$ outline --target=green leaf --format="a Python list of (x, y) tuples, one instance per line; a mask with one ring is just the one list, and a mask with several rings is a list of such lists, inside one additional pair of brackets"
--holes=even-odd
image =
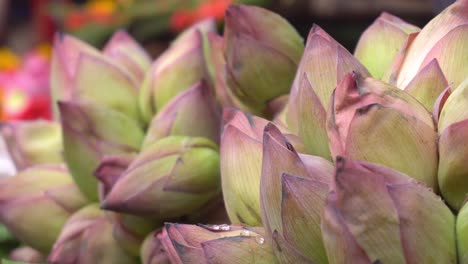
[(28, 264), (24, 262), (13, 261), (5, 259), (2, 259), (2, 264)]
[(4, 242), (13, 240), (13, 238), (12, 236), (4, 225), (0, 225), (0, 243), (2, 243)]

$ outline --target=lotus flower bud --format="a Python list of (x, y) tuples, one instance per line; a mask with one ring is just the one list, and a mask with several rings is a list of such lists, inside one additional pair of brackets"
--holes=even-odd
[(42, 252), (48, 252), (59, 235), (60, 231), (70, 215), (85, 205), (87, 201), (73, 182), (67, 171), (64, 167), (57, 165), (38, 165), (24, 170), (14, 177), (3, 179), (0, 183), (0, 220), (16, 238), (31, 247)]
[(371, 75), (376, 79), (382, 79), (385, 72), (389, 69), (398, 53), (403, 47), (409, 35), (420, 31), (419, 28), (404, 21), (397, 17), (385, 12), (383, 12), (362, 34), (359, 40), (354, 53), (361, 63), (369, 70)]
[(126, 33), (119, 30), (111, 39), (102, 53), (91, 46), (73, 37), (65, 35), (57, 35), (54, 41), (51, 76), (51, 85), (52, 93), (56, 100), (84, 100), (95, 103), (120, 112), (136, 120), (140, 119), (136, 97), (139, 86), (142, 80), (140, 75), (145, 72), (150, 62), (150, 58), (138, 44)]
[(200, 226), (168, 223), (163, 229), (162, 233), (158, 235), (165, 251), (169, 258), (170, 262), (175, 264), (190, 263), (190, 262), (203, 264), (212, 263), (243, 263), (274, 264), (278, 262), (273, 253), (269, 243), (265, 238), (263, 228), (253, 227), (245, 227), (224, 225)]
[(146, 76), (139, 95), (139, 104), (140, 110), (145, 120), (149, 122), (156, 112), (158, 112), (177, 95), (181, 92), (188, 89), (203, 79), (208, 79), (208, 75), (204, 56), (203, 29), (200, 29), (200, 23), (188, 29), (183, 33), (181, 38), (174, 42), (167, 51), (166, 51), (154, 62)]
[(103, 202), (103, 208), (114, 211), (152, 217), (158, 219), (168, 219), (182, 216), (198, 210), (212, 199), (220, 194), (219, 163), (218, 147), (214, 142), (204, 138), (175, 136), (169, 136), (146, 146), (116, 183)]
[(439, 131), (439, 156), (438, 179), (441, 193), (444, 198), (451, 207), (457, 210), (461, 208), (465, 200), (468, 189), (468, 181), (466, 176), (468, 173), (468, 115), (468, 77), (446, 100), (441, 112), (438, 125)]
[(347, 156), (353, 159), (368, 161), (384, 165), (400, 171), (436, 190), (437, 190), (437, 136), (431, 115), (424, 106), (411, 96), (397, 88), (371, 78), (365, 78), (353, 73), (347, 75), (337, 87), (330, 106), (328, 121), (328, 133), (330, 140), (330, 148), (333, 156)]
[(267, 237), (271, 237), (276, 244), (274, 251), (279, 260), (285, 263), (327, 263), (327, 258), (321, 237), (319, 224), (334, 170), (331, 162), (320, 157), (300, 154), (296, 152), (292, 146), (274, 125), (270, 124), (265, 127), (263, 146), (262, 174), (260, 188), (262, 215), (263, 222), (267, 233)]
[(326, 158), (331, 159), (328, 143), (326, 129), (326, 113), (333, 90), (346, 74), (352, 71), (356, 71), (360, 73), (364, 76), (369, 76), (368, 72), (359, 62), (356, 58), (317, 25), (314, 25), (309, 34), (304, 54), (301, 60), (290, 94), (288, 108), (289, 106), (287, 119), (288, 127), (293, 133), (297, 133), (307, 147), (308, 153)]
[(63, 102), (59, 103), (59, 107), (61, 116), (64, 146), (64, 156), (71, 173), (81, 191), (90, 199), (94, 201), (98, 201), (98, 184), (97, 180), (93, 174), (98, 166), (101, 159), (106, 155), (112, 155), (130, 153), (138, 151), (143, 140), (144, 134), (140, 126), (136, 121), (121, 113), (98, 105), (82, 101), (83, 102)]
[[(156, 227), (162, 225), (162, 223), (158, 221), (147, 219), (132, 215), (126, 214), (122, 214), (108, 211), (107, 214), (112, 224), (114, 238), (125, 251), (134, 256), (139, 256), (140, 252), (140, 248), (146, 235)], [(100, 201), (104, 200), (107, 195), (115, 184), (120, 178), (131, 163), (135, 159), (137, 155), (132, 153), (133, 154), (127, 154), (108, 156), (104, 156), (94, 174), (100, 181), (99, 189)]]
[(335, 181), (335, 191), (328, 196), (322, 218), (322, 233), (325, 246), (330, 263), (349, 263), (350, 259), (354, 263), (456, 263), (457, 259), (455, 232), (455, 218), (453, 214), (443, 201), (428, 188), (397, 171), (375, 164), (367, 164), (342, 158), (337, 158)]
[(227, 81), (230, 90), (242, 103), (251, 108), (254, 113), (264, 115), (268, 102), (277, 97), (288, 93), (303, 50), (303, 40), (297, 32), (288, 22), (278, 15), (262, 8), (243, 5), (232, 5), (226, 11), (224, 37), (224, 56), (226, 60), (225, 68)]
[(91, 204), (77, 212), (67, 221), (48, 258), (48, 263), (56, 264), (69, 263), (83, 264), (92, 263), (104, 263), (125, 264), (138, 263), (138, 261), (125, 253), (114, 238), (112, 234), (112, 225), (103, 211), (100, 210), (98, 204)]
[(458, 263), (463, 264), (467, 264), (468, 262), (468, 205), (465, 203), (459, 212), (456, 221), (456, 234), (458, 254)]
[(30, 247), (26, 246), (22, 246), (13, 250), (10, 254), (9, 259), (13, 260), (14, 261), (28, 263), (43, 263), (46, 258), (45, 257), (45, 256), (36, 250)]
[(141, 248), (141, 260), (142, 264), (169, 264), (171, 263), (161, 241), (157, 237), (157, 235), (160, 231), (160, 229), (149, 234), (144, 241)]
[(20, 121), (4, 123), (0, 125), (0, 132), (5, 140), (6, 146), (11, 157), (18, 170), (21, 170), (34, 165), (48, 163), (62, 163), (62, 138), (60, 125), (56, 122), (42, 121)]
[(221, 119), (221, 110), (217, 104), (213, 93), (205, 81), (196, 84), (191, 88), (182, 92), (171, 100), (153, 119), (147, 132), (143, 145), (147, 145), (157, 140), (170, 135), (192, 136), (205, 137), (210, 139), (215, 142), (219, 141), (219, 130)]
[(434, 18), (427, 24), (408, 46), (407, 50), (401, 55), (402, 59), (398, 63), (396, 70), (392, 75), (397, 78), (395, 82), (397, 87), (402, 88), (406, 87), (421, 70), (435, 58), (438, 62), (442, 71), (447, 79), (448, 83), (453, 84), (453, 87), (457, 87), (466, 77), (468, 70), (467, 57), (460, 54), (468, 54), (468, 17), (466, 13), (468, 9), (468, 0), (461, 0), (455, 2)]
[[(259, 196), (262, 158), (262, 139), (264, 127), (268, 124), (267, 120), (258, 117), (252, 116), (237, 110), (227, 108), (224, 112), (224, 130), (221, 137), (221, 170), (223, 194), (230, 221), (235, 224), (245, 224), (253, 226), (258, 226), (262, 225), (260, 211), (260, 194)], [(288, 136), (297, 146), (301, 145), (300, 140), (292, 135)]]

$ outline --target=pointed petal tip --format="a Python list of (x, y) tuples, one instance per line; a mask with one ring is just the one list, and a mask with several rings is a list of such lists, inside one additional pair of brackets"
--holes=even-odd
[(235, 116), (239, 114), (241, 111), (233, 107), (224, 107), (222, 116), (223, 118), (223, 127), (229, 124), (231, 120), (233, 120)]

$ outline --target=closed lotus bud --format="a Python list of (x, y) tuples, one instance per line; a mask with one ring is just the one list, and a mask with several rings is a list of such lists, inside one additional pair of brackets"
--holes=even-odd
[(153, 232), (152, 232), (147, 236), (142, 245), (141, 250), (141, 260), (142, 264), (169, 264), (171, 263), (161, 241), (157, 237), (158, 233), (162, 230), (158, 230)]
[(225, 68), (227, 81), (230, 90), (240, 101), (251, 109), (255, 113), (261, 115), (269, 115), (266, 111), (269, 102), (277, 97), (288, 93), (303, 50), (303, 40), (294, 28), (284, 19), (278, 15), (262, 8), (243, 5), (232, 5), (226, 11), (224, 37), (224, 56), (226, 60)]
[(406, 41), (410, 34), (420, 32), (419, 28), (404, 21), (397, 17), (385, 12), (383, 12), (362, 34), (358, 42), (354, 53), (356, 57), (369, 71), (372, 76), (376, 79), (381, 79), (392, 64), (399, 51), (403, 48)]
[(273, 249), (278, 259), (285, 263), (327, 263), (327, 258), (322, 240), (319, 224), (333, 174), (334, 168), (331, 162), (320, 157), (300, 154), (296, 152), (294, 148), (274, 125), (270, 124), (265, 127), (263, 146), (262, 174), (260, 188), (262, 215), (267, 237), (271, 237), (276, 245)]
[(364, 78), (356, 74), (352, 73), (347, 75), (337, 87), (332, 99), (328, 119), (328, 133), (330, 140), (330, 148), (333, 156), (346, 156), (353, 159), (367, 161), (384, 165), (402, 172), (425, 184), (431, 188), (437, 191), (437, 135), (431, 115), (425, 107), (413, 97), (397, 88), (371, 78)]
[(62, 154), (62, 138), (60, 125), (57, 123), (39, 120), (37, 121), (22, 121), (8, 122), (0, 124), (0, 133), (5, 140), (7, 149), (17, 169), (20, 170), (24, 169), (30, 166), (47, 163), (60, 163), (63, 161)]
[(345, 75), (352, 71), (356, 71), (365, 76), (369, 75), (365, 67), (360, 64), (358, 60), (343, 47), (317, 25), (314, 25), (309, 34), (305, 50), (294, 81), (289, 99), (287, 121), (288, 127), (293, 133), (297, 133), (307, 147), (308, 153), (326, 158), (331, 160), (326, 131), (326, 114), (332, 93), (335, 88)]
[(100, 210), (98, 204), (91, 204), (72, 215), (65, 225), (59, 237), (55, 243), (51, 252), (48, 258), (48, 263), (57, 264), (73, 263), (80, 264), (96, 263), (111, 264), (125, 264), (138, 263), (137, 259), (130, 256), (122, 249), (114, 238), (112, 232), (112, 224), (107, 217), (104, 212)]
[(438, 124), (439, 132), (439, 156), (438, 179), (440, 190), (442, 195), (448, 204), (453, 208), (457, 210), (461, 208), (465, 200), (468, 189), (468, 181), (467, 177), (468, 173), (468, 111), (467, 107), (468, 103), (468, 79), (466, 79), (447, 99), (443, 105)]
[[(125, 251), (134, 256), (139, 256), (141, 245), (147, 234), (153, 230), (157, 226), (163, 224), (158, 221), (147, 219), (132, 215), (112, 212), (108, 211), (107, 214), (112, 224), (114, 238)], [(120, 178), (131, 163), (135, 159), (137, 155), (133, 153), (127, 154), (104, 156), (94, 174), (100, 180), (99, 191), (99, 198), (102, 202), (115, 184)]]
[(72, 175), (80, 189), (88, 198), (94, 201), (98, 201), (98, 182), (94, 174), (102, 158), (107, 155), (113, 155), (137, 152), (140, 148), (144, 135), (143, 131), (136, 121), (121, 113), (92, 103), (82, 101), (80, 102), (60, 102), (59, 107), (61, 115), (64, 147), (64, 157)]
[(7, 178), (0, 181), (0, 220), (16, 238), (31, 247), (44, 253), (48, 252), (57, 238), (63, 226), (71, 214), (78, 210), (88, 202), (76, 186), (65, 168), (58, 165), (38, 165), (24, 170), (14, 177)]
[[(223, 115), (225, 125), (221, 138), (221, 145), (220, 149), (221, 157), (221, 171), (223, 194), (229, 218), (233, 224), (245, 224), (253, 226), (258, 226), (262, 225), (260, 211), (260, 183), (262, 159), (262, 140), (264, 127), (268, 124), (267, 120), (241, 112), (237, 110), (226, 108)], [(288, 135), (291, 140), (296, 145), (300, 147), (301, 144), (299, 139), (292, 135)]]
[(147, 145), (157, 140), (167, 136), (174, 135), (200, 137), (205, 137), (215, 142), (219, 142), (219, 130), (221, 119), (221, 110), (217, 103), (212, 91), (206, 82), (199, 82), (189, 89), (182, 92), (171, 100), (152, 120), (145, 139), (143, 145)]
[(468, 9), (468, 0), (460, 0), (455, 2), (430, 21), (411, 42), (401, 56), (401, 60), (396, 62), (396, 69), (393, 73), (393, 77), (397, 87), (402, 88), (406, 87), (421, 70), (434, 59), (437, 59), (441, 69), (447, 80), (453, 87), (457, 87), (466, 77), (468, 70), (466, 54), (468, 54), (468, 17), (466, 13)]
[(103, 209), (160, 219), (168, 219), (182, 216), (201, 209), (208, 202), (220, 194), (219, 163), (219, 155), (217, 145), (208, 139), (196, 137), (168, 136), (145, 147), (131, 164), (114, 186), (103, 202)]
[(467, 264), (468, 262), (468, 205), (465, 203), (459, 212), (457, 216), (456, 223), (456, 237), (457, 241), (458, 259), (458, 263), (463, 264)]
[(270, 244), (264, 236), (264, 232), (263, 228), (255, 227), (246, 227), (223, 225), (200, 225), (200, 226), (180, 224), (173, 224), (167, 223), (158, 237), (171, 263), (177, 264), (188, 263), (198, 263), (202, 264), (215, 263), (239, 263), (274, 264), (278, 262), (272, 251)]
[(208, 78), (206, 63), (204, 56), (204, 34), (211, 30), (207, 28), (200, 30), (200, 24), (197, 24), (183, 32), (181, 38), (175, 41), (153, 64), (147, 73), (139, 95), (139, 107), (144, 119), (149, 122), (154, 115), (158, 112), (176, 96), (181, 92), (190, 88), (197, 83), (204, 79)]
[(22, 246), (15, 249), (10, 253), (9, 258), (10, 259), (14, 261), (28, 263), (43, 263), (46, 258), (43, 254), (32, 248), (27, 246)]
[(453, 214), (440, 198), (424, 185), (418, 183), (400, 172), (375, 164), (363, 163), (338, 157), (336, 167), (335, 183), (336, 189), (327, 198), (321, 224), (324, 243), (330, 263), (336, 264), (345, 263), (379, 263), (457, 263), (457, 258), (455, 234), (455, 218)]
[(102, 53), (91, 46), (71, 36), (65, 35), (57, 35), (54, 41), (51, 75), (51, 87), (53, 96), (57, 100), (86, 100), (123, 113), (136, 120), (140, 119), (136, 97), (138, 93), (139, 86), (142, 81), (141, 77), (148, 67), (151, 59), (138, 44), (125, 32), (119, 30), (111, 39)]

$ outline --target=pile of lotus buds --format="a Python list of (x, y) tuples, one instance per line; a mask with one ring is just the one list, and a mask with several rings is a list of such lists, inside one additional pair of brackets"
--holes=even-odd
[(203, 21), (186, 30), (153, 62), (141, 46), (124, 31), (116, 32), (101, 51), (70, 36), (57, 34), (54, 42), (51, 78), (56, 122), (43, 121), (3, 123), (1, 129), (11, 156), (19, 171), (18, 175), (0, 180), (0, 221), (24, 246), (11, 254), (11, 259), (31, 263), (83, 264), (246, 263), (313, 263), (320, 264), (371, 263), (410, 263), (417, 264), (468, 263), (468, 205), (464, 205), (468, 190), (468, 0), (458, 0), (421, 29), (385, 12), (362, 34), (353, 55), (317, 25), (313, 25), (305, 42), (288, 22), (278, 15), (259, 7), (236, 5), (227, 8), (223, 35), (218, 35), (214, 21)]

